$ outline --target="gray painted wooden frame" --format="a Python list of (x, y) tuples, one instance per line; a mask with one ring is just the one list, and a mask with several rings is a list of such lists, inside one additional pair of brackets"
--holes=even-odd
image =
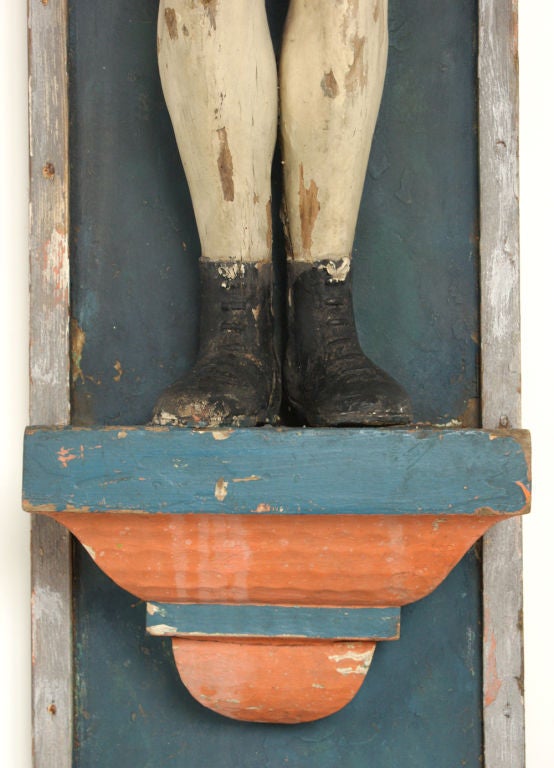
[[(517, 0), (479, 0), (479, 120), (482, 394), (482, 418), (484, 428), (520, 427), (519, 241), (518, 232), (518, 123)], [(31, 322), (30, 357), (31, 394), (30, 423), (49, 425), (70, 423), (69, 282), (68, 94), (67, 71), (67, 0), (29, 0), (30, 218)], [(44, 517), (34, 517), (32, 527), (32, 615), (34, 768), (71, 768), (73, 747), (73, 689), (71, 585), (71, 540), (62, 528)], [(521, 521), (516, 519), (496, 527), (485, 537), (483, 555), (484, 605), (484, 728), (485, 768), (524, 768)]]

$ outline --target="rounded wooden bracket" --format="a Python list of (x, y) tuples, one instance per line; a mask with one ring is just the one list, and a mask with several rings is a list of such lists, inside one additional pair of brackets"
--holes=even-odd
[(24, 507), (30, 511), (52, 516), (76, 535), (100, 568), (122, 587), (147, 602), (147, 628), (151, 635), (172, 637), (175, 660), (185, 686), (202, 705), (234, 719), (287, 724), (315, 720), (336, 712), (354, 697), (365, 677), (377, 641), (398, 638), (400, 607), (428, 595), (443, 580), (474, 542), (497, 522), (530, 510), (530, 459), (527, 433), (437, 429), (387, 430), (253, 430), (204, 431), (122, 427), (96, 430), (28, 430), (25, 445)]
[(196, 640), (188, 638), (174, 637), (172, 641), (175, 660), (181, 679), (193, 697), (206, 707), (232, 719), (255, 722), (291, 724), (316, 720), (335, 713), (351, 701), (360, 688), (371, 662), (376, 642), (321, 641), (259, 640), (254, 639)]

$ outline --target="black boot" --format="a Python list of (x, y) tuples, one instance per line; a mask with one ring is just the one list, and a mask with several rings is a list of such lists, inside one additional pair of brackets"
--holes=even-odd
[(152, 420), (153, 424), (199, 427), (238, 426), (254, 426), (272, 422), (279, 408), (280, 388), (279, 369), (274, 351), (271, 303), (272, 281), (271, 263), (212, 262), (200, 260), (201, 294), (200, 342), (198, 359), (192, 369), (180, 380), (163, 393), (155, 407)]
[(411, 419), (411, 406), (406, 392), (395, 380), (365, 356), (359, 344), (356, 332), (352, 304), (351, 280), (348, 260), (314, 262), (289, 262), (289, 317), (288, 340), (284, 374), (285, 388), (289, 402), (299, 419), (310, 426), (378, 426), (407, 424)]

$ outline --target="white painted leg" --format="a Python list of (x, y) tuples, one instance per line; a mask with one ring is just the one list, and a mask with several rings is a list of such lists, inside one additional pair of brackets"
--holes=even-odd
[(379, 426), (404, 424), (411, 420), (411, 406), (405, 390), (393, 379), (364, 355), (357, 338), (353, 311), (350, 276), (350, 259), (369, 154), (384, 83), (388, 45), (387, 0), (291, 0), (285, 31), (281, 64), (281, 101), (285, 196), (290, 241), (288, 342), (284, 374), (288, 402), (301, 421), (312, 426)]
[(191, 193), (204, 258), (214, 262), (234, 261), (253, 262), (269, 259), (271, 252), (270, 172), (276, 136), (277, 114), (277, 81), (275, 61), (265, 13), (265, 0), (160, 0), (158, 24), (158, 59), (164, 94), (168, 106)]
[(383, 88), (388, 47), (387, 0), (291, 0), (284, 36), (282, 57), (280, 63), (282, 130), (284, 161), (285, 196), (293, 259), (307, 262), (350, 257), (369, 153)]
[(253, 426), (271, 421), (278, 408), (280, 389), (272, 342), (271, 289), (271, 166), (276, 137), (277, 115), (277, 74), (263, 0), (160, 0), (158, 23), (158, 58), (163, 88), (190, 189), (202, 248), (200, 269), (201, 299), (199, 355), (194, 367), (160, 397), (154, 409), (153, 423), (186, 426)]

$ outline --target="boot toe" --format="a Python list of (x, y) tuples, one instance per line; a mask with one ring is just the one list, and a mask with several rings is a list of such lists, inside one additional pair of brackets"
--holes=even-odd
[(380, 376), (371, 375), (351, 377), (347, 375), (336, 379), (323, 386), (320, 391), (314, 394), (311, 402), (306, 409), (306, 419), (310, 426), (354, 426), (367, 427), (405, 425), (412, 421), (412, 409), (408, 395), (400, 384), (383, 372)]
[(159, 399), (153, 411), (152, 423), (157, 425), (204, 428), (243, 426), (256, 426), (267, 422), (269, 418), (267, 373), (243, 357), (239, 360), (228, 359), (220, 360), (215, 365), (211, 362), (201, 361), (182, 379), (165, 391)]

